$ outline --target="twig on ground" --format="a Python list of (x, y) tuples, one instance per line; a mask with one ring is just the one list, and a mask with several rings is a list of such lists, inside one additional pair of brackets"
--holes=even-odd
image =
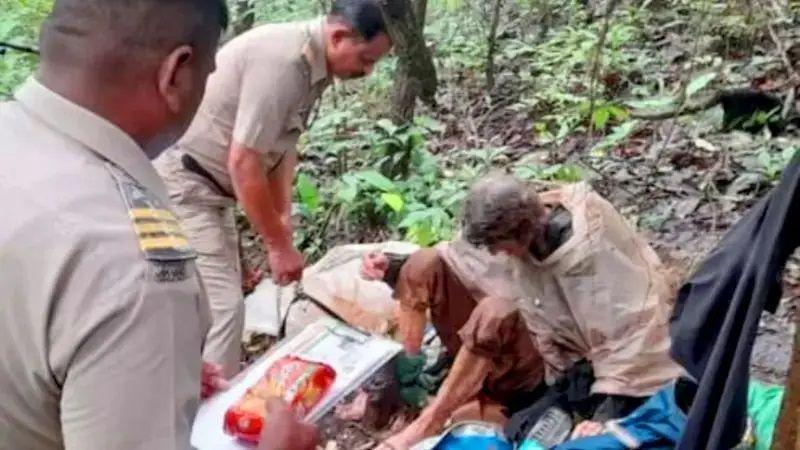
[(776, 32), (772, 23), (770, 21), (767, 25), (770, 36), (775, 45), (780, 57), (790, 79), (796, 81), (800, 81), (800, 76), (793, 66), (787, 55), (786, 48)]
[(596, 168), (589, 160), (584, 157), (579, 158), (578, 163), (593, 172), (599, 175), (603, 179), (607, 182), (613, 184), (621, 190), (633, 197), (636, 197), (637, 195), (615, 180), (599, 169)]
[(611, 0), (608, 6), (604, 19), (601, 31), (596, 48), (594, 53), (589, 76), (590, 76), (590, 92), (588, 116), (590, 124), (589, 127), (589, 141), (593, 141), (594, 125), (591, 119), (593, 115), (596, 101), (596, 88), (597, 78), (601, 63), (603, 50), (610, 25), (611, 16), (615, 10), (619, 0)]

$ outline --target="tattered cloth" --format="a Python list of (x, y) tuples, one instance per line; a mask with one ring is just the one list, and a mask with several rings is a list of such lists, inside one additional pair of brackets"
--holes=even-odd
[(548, 208), (563, 207), (572, 215), (572, 237), (541, 262), (530, 255), (525, 261), (492, 255), (461, 240), (438, 246), (439, 252), (467, 286), (493, 296), (508, 296), (515, 299), (547, 365), (548, 382), (561, 377), (574, 364), (583, 359), (590, 359), (597, 379), (592, 388), (593, 393), (643, 397), (652, 395), (683, 372), (669, 356), (668, 322), (672, 308), (672, 291), (665, 269), (656, 254), (615, 209), (585, 184), (579, 183), (541, 194), (541, 198)]

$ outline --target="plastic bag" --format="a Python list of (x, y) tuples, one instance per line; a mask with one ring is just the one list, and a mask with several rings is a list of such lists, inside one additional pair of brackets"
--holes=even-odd
[(299, 417), (304, 417), (323, 399), (335, 380), (336, 374), (333, 368), (323, 363), (311, 362), (289, 355), (275, 362), (257, 384), (250, 388), (240, 401), (230, 408), (225, 414), (224, 429), (227, 434), (249, 442), (258, 443), (266, 417), (265, 400), (272, 397), (279, 397), (289, 404)]
[(779, 418), (782, 405), (785, 388), (780, 386), (772, 386), (753, 381), (750, 383), (748, 397), (748, 415), (753, 422), (753, 426), (755, 438), (755, 450), (769, 450), (772, 446), (773, 435)]
[(428, 439), (416, 445), (412, 450), (513, 450), (513, 446), (505, 436), (500, 428), (496, 425), (489, 422), (471, 421), (456, 424), (451, 427), (444, 433), (438, 437)]

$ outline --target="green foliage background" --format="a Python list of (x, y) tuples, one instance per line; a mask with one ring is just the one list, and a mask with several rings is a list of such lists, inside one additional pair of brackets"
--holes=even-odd
[[(38, 41), (38, 31), (41, 23), (52, 7), (52, 0), (0, 0), (0, 41), (19, 45), (35, 47)], [(0, 98), (10, 96), (14, 89), (29, 75), (34, 71), (39, 59), (34, 55), (13, 51), (8, 51), (0, 57)]]
[[(335, 85), (326, 94), (302, 143), (303, 159), (296, 188), (297, 241), (310, 256), (318, 256), (334, 243), (399, 238), (427, 245), (451, 237), (456, 230), (460, 203), (472, 181), (492, 170), (505, 170), (546, 186), (582, 180), (607, 182), (609, 168), (615, 170), (632, 147), (637, 152), (643, 140), (666, 136), (654, 123), (632, 117), (635, 110), (672, 107), (725, 86), (739, 86), (762, 74), (761, 65), (780, 68), (781, 60), (763, 50), (769, 42), (768, 24), (778, 23), (791, 30), (791, 22), (780, 22), (765, 9), (746, 10), (738, 0), (679, 0), (664, 2), (624, 2), (607, 21), (592, 15), (583, 1), (504, 0), (496, 59), (499, 85), (494, 93), (484, 89), (490, 12), (495, 1), (461, 0), (429, 0), (426, 34), (440, 77), (439, 107), (420, 109), (414, 123), (399, 128), (387, 121), (396, 60), (391, 56), (379, 64), (371, 78)], [(763, 140), (731, 158), (743, 169), (734, 183), (737, 195), (775, 182), (796, 147), (792, 141)], [(0, 0), (0, 41), (35, 47), (39, 25), (52, 5), (52, 0)], [(252, 2), (257, 23), (307, 19), (322, 14), (326, 0), (256, 0)], [(0, 97), (7, 97), (36, 68), (36, 56), (9, 50), (0, 56)], [(521, 127), (522, 152), (499, 137), (507, 128)], [(509, 112), (515, 123), (489, 123), (482, 120), (498, 109)], [(645, 214), (638, 218), (641, 225), (657, 228), (663, 218)], [(671, 54), (665, 38), (680, 40), (678, 57)], [(702, 190), (719, 195), (719, 187), (703, 182)], [(691, 132), (696, 139), (710, 128), (696, 127)], [(691, 126), (689, 121), (680, 119), (678, 127)], [(657, 159), (653, 164), (656, 176), (661, 170)], [(797, 11), (784, 11), (793, 21)], [(578, 151), (561, 152), (573, 146)]]

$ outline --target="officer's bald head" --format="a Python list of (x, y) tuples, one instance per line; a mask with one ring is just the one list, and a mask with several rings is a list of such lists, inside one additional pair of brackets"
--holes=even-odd
[(229, 21), (224, 0), (55, 0), (53, 11), (43, 25), (40, 41), (42, 59), (37, 77), (47, 87), (115, 124), (142, 145), (150, 156), (154, 156), (180, 136), (189, 124), (201, 101), (208, 76), (215, 68), (214, 59), (220, 36)]

